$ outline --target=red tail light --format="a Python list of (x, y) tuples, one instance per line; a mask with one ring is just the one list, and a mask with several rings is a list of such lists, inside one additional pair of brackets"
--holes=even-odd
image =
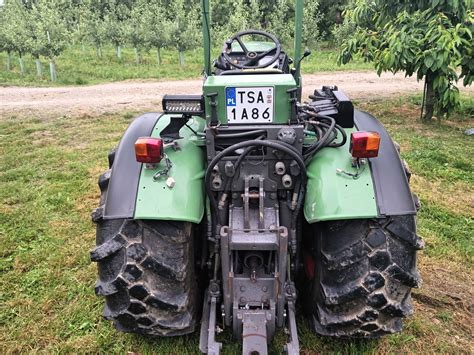
[(136, 158), (137, 162), (152, 164), (158, 163), (162, 160), (163, 156), (163, 143), (162, 139), (158, 138), (146, 137), (139, 137), (135, 144), (135, 150)]
[(354, 132), (351, 134), (350, 149), (351, 154), (355, 158), (370, 158), (377, 157), (379, 149), (380, 143), (380, 135), (376, 132)]

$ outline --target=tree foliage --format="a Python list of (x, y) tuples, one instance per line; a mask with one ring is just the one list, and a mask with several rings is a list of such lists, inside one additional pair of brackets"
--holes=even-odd
[(48, 2), (44, 1), (38, 1), (34, 3), (31, 11), (35, 17), (36, 27), (36, 35), (41, 54), (53, 61), (70, 43), (71, 33), (68, 28), (68, 24), (60, 14), (68, 11), (70, 5), (67, 0), (49, 0)]
[(28, 43), (29, 45), (28, 31), (26, 30), (27, 16), (27, 12), (21, 0), (9, 0), (5, 5), (3, 10), (5, 19), (6, 20), (2, 28), (4, 32), (3, 36), (5, 41), (4, 45), (8, 51), (17, 52), (20, 57), (24, 54), (28, 52), (29, 48)]
[[(462, 77), (464, 85), (471, 85), (474, 73), (473, 55), (474, 13), (471, 0), (427, 0), (390, 2), (379, 0), (372, 1), (356, 0), (355, 7), (347, 12), (348, 20), (353, 21), (357, 27), (352, 36), (344, 42), (339, 60), (343, 63), (347, 63), (357, 54), (374, 63), (378, 73), (385, 71), (397, 72), (404, 71), (408, 77), (416, 74), (418, 80), (425, 79), (426, 88), (424, 120), (430, 120), (436, 111), (440, 116), (451, 113), (459, 104), (459, 91), (456, 85), (458, 80)], [(461, 75), (457, 76), (460, 69)]]
[(123, 3), (117, 0), (110, 0), (108, 3), (108, 8), (105, 13), (104, 19), (104, 23), (107, 39), (116, 47), (117, 51), (117, 56), (121, 59), (121, 51), (120, 47), (125, 44), (127, 39), (127, 35), (125, 23), (129, 16), (129, 10), (127, 6)]
[(183, 0), (175, 0), (171, 3), (170, 11), (173, 15), (173, 21), (171, 25), (171, 33), (170, 35), (172, 44), (179, 53), (180, 64), (184, 65), (184, 51), (195, 47), (199, 42), (201, 38), (200, 33), (198, 30), (200, 22), (199, 12), (199, 8), (196, 3)]
[[(184, 64), (184, 51), (199, 47), (202, 40), (200, 6), (202, 1), (176, 0), (5, 0), (5, 7), (0, 6), (0, 51), (19, 55), (30, 54), (35, 60), (39, 69), (41, 58), (47, 57), (51, 62), (67, 47), (79, 43), (83, 49), (86, 44), (94, 45), (100, 58), (103, 46), (112, 45), (117, 49), (117, 56), (121, 58), (121, 47), (129, 46), (135, 47), (139, 60), (141, 51), (156, 50), (158, 64), (162, 63), (160, 52), (162, 48), (172, 48), (178, 51), (180, 63)], [(294, 25), (294, 0), (211, 0), (211, 32), (214, 38), (214, 45), (219, 48), (224, 40), (236, 32), (247, 29), (260, 29), (274, 33), (287, 48), (293, 45)], [(306, 1), (305, 9), (304, 44), (314, 46), (319, 37), (317, 28), (320, 18), (317, 2)]]
[(318, 0), (319, 7), (320, 19), (318, 23), (318, 28), (322, 38), (328, 39), (333, 33), (334, 29), (338, 27), (343, 24), (343, 12), (348, 4), (348, 0)]
[(156, 48), (157, 54), (157, 60), (158, 64), (161, 64), (161, 50), (170, 44), (172, 21), (167, 18), (165, 9), (160, 0), (143, 0), (148, 3), (148, 7), (144, 15), (143, 21), (147, 24), (147, 29), (145, 34), (146, 38), (145, 41), (148, 49)]

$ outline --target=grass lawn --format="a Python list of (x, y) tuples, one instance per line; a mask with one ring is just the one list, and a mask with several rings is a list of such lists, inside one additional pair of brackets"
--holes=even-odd
[[(101, 317), (103, 300), (96, 297), (93, 290), (96, 277), (96, 265), (89, 261), (89, 250), (95, 246), (95, 231), (89, 214), (96, 205), (100, 193), (96, 185), (97, 177), (107, 166), (106, 152), (117, 143), (131, 119), (131, 113), (98, 116), (60, 117), (43, 120), (36, 117), (7, 116), (0, 119), (0, 353), (50, 352), (110, 352), (167, 353), (182, 354), (198, 352), (198, 334), (180, 338), (152, 339), (116, 332), (111, 325)], [(329, 352), (347, 353), (352, 352), (391, 353), (472, 352), (472, 299), (474, 212), (474, 138), (462, 134), (464, 129), (474, 126), (474, 119), (446, 121), (441, 124), (422, 125), (417, 120), (419, 113), (414, 103), (417, 99), (402, 99), (361, 104), (362, 109), (372, 112), (384, 122), (395, 139), (401, 144), (403, 157), (407, 160), (414, 174), (412, 184), (422, 203), (419, 219), (419, 232), (427, 246), (420, 256), (420, 269), (425, 282), (421, 289), (414, 292), (415, 315), (407, 321), (404, 332), (375, 341), (347, 341), (322, 338), (313, 335), (303, 317), (299, 317), (300, 342), (304, 353)], [(227, 332), (222, 335), (228, 354), (239, 351)], [(285, 338), (281, 331), (272, 344), (272, 352), (279, 353)], [(88, 80), (103, 80), (97, 73), (80, 73)], [(127, 74), (125, 70), (112, 80), (124, 79)], [(152, 64), (143, 67), (144, 73), (151, 73)], [(118, 63), (111, 63), (107, 70), (117, 67)], [(179, 79), (180, 72), (176, 68), (174, 74)]]
[[(38, 86), (63, 85), (83, 85), (132, 79), (157, 79), (162, 80), (195, 78), (200, 77), (203, 69), (203, 53), (202, 49), (187, 52), (185, 56), (186, 60), (185, 65), (181, 67), (178, 63), (178, 54), (174, 50), (162, 50), (162, 65), (157, 65), (156, 52), (145, 53), (141, 64), (136, 65), (134, 51), (129, 48), (123, 48), (121, 61), (116, 57), (114, 49), (110, 46), (104, 49), (102, 58), (97, 57), (94, 48), (86, 47), (84, 52), (78, 47), (72, 47), (64, 52), (57, 60), (58, 81), (54, 84), (49, 80), (48, 63), (45, 59), (43, 60), (44, 74), (42, 78), (36, 77), (36, 70), (34, 60), (29, 56), (25, 56), (26, 73), (23, 77), (19, 71), (18, 57), (14, 56), (12, 61), (13, 67), (10, 72), (6, 72), (6, 53), (0, 53), (0, 85)], [(312, 55), (304, 61), (303, 73), (311, 73), (325, 71), (360, 70), (366, 70), (373, 69), (373, 65), (357, 60), (341, 67), (336, 64), (337, 49), (319, 49), (313, 51)], [(217, 56), (219, 52), (215, 52), (213, 58)]]

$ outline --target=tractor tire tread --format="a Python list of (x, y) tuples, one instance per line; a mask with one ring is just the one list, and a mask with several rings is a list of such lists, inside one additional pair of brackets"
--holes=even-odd
[(327, 336), (376, 338), (388, 334), (400, 331), (402, 326), (402, 319), (414, 313), (411, 301), (411, 288), (421, 285), (421, 279), (416, 268), (416, 251), (422, 248), (421, 239), (416, 235), (415, 216), (394, 216), (382, 219), (325, 222), (317, 247), (313, 247), (314, 260), (316, 261), (315, 275), (319, 275), (312, 281), (310, 301), (306, 308), (312, 313), (311, 320), (316, 333)]
[[(159, 336), (174, 336), (188, 334), (194, 332), (196, 324), (197, 298), (197, 290), (194, 263), (192, 223), (183, 222), (159, 221), (143, 221), (127, 219), (103, 219), (101, 212), (104, 206), (103, 195), (107, 193), (106, 187), (102, 192), (100, 205), (92, 214), (93, 221), (97, 223), (97, 235), (96, 246), (91, 252), (91, 260), (98, 263), (99, 277), (95, 287), (96, 294), (105, 297), (104, 318), (112, 320), (116, 328), (120, 331)], [(103, 174), (99, 180), (102, 186), (107, 186), (110, 174)]]

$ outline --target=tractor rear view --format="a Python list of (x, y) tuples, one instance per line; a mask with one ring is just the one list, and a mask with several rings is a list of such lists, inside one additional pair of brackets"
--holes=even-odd
[(409, 187), (410, 174), (390, 137), (379, 121), (369, 114), (355, 110), (349, 98), (335, 86), (326, 86), (314, 91), (307, 102), (301, 102), (300, 64), (310, 52), (301, 53), (302, 0), (297, 1), (294, 60), (282, 47), (277, 37), (264, 31), (251, 30), (237, 33), (226, 41), (221, 54), (211, 65), (210, 56), (209, 3), (203, 0), (203, 23), (205, 58), (205, 73), (202, 95), (166, 95), (163, 99), (163, 113), (149, 113), (134, 119), (116, 148), (109, 155), (109, 169), (99, 177), (101, 200), (91, 217), (97, 224), (97, 246), (91, 253), (92, 260), (98, 263), (99, 276), (95, 291), (105, 298), (104, 318), (111, 319), (118, 330), (158, 336), (173, 336), (193, 333), (200, 322), (200, 351), (217, 355), (222, 349), (218, 334), (221, 329), (229, 328), (245, 354), (265, 354), (276, 330), (285, 328), (289, 337), (284, 350), (291, 355), (299, 353), (296, 319), (296, 308), (309, 317), (316, 334), (339, 337), (376, 337), (400, 331), (403, 318), (412, 313), (410, 292), (421, 283), (416, 268), (416, 252), (424, 245), (416, 233), (415, 217), (418, 204)]

